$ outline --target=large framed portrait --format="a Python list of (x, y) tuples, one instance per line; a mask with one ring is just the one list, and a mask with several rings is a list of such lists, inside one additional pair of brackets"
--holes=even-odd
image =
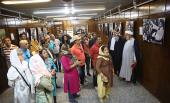
[(164, 39), (165, 22), (165, 18), (157, 18), (155, 19), (143, 19), (143, 40), (145, 40), (145, 41), (154, 43), (158, 44), (162, 44)]
[(43, 27), (43, 33), (45, 36), (48, 32), (47, 28), (45, 27)]
[(109, 23), (109, 31), (113, 31), (113, 23)]
[(98, 24), (98, 31), (101, 31), (101, 24)]
[(26, 30), (25, 28), (24, 28), (18, 28), (18, 33), (19, 35), (27, 31)]
[(77, 34), (82, 34), (82, 35), (86, 34), (88, 30), (86, 29), (88, 29), (88, 25), (78, 25), (74, 27), (74, 32)]
[(36, 28), (30, 28), (31, 37), (31, 41), (32, 39), (36, 39), (37, 41), (37, 33)]
[(112, 35), (113, 30), (114, 26), (114, 23), (109, 23), (109, 37), (113, 36)]
[(108, 37), (109, 33), (109, 27), (108, 23), (105, 23), (104, 26), (104, 32)]
[(41, 27), (37, 27), (38, 36), (39, 35), (41, 35), (43, 33)]
[(134, 21), (126, 21), (125, 26), (125, 31), (131, 31), (134, 35)]
[(122, 23), (121, 22), (117, 22), (113, 24), (116, 24), (114, 25), (114, 29), (117, 33), (118, 31), (118, 35), (122, 35)]

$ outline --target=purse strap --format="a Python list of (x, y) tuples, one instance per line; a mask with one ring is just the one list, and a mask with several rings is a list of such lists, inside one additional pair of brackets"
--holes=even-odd
[(15, 68), (20, 75), (21, 77), (29, 88), (31, 92), (31, 87), (28, 83), (23, 76), (15, 66), (11, 65), (11, 66)]

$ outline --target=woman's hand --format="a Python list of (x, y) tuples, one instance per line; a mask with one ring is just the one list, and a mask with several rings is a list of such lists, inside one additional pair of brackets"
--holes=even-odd
[(51, 72), (51, 75), (54, 76), (55, 76), (56, 73), (54, 68)]
[(75, 63), (77, 66), (80, 65), (80, 61), (78, 59)]

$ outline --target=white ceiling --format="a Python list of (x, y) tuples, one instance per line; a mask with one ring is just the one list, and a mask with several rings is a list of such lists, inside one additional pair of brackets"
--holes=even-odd
[[(50, 16), (50, 17), (54, 16), (61, 17), (66, 16), (66, 17), (70, 16), (85, 17), (94, 17), (103, 13), (106, 12), (106, 11), (119, 6), (119, 5), (124, 6), (131, 4), (132, 4), (133, 0), (73, 0), (70, 2), (65, 2), (61, 0), (51, 0), (51, 1), (46, 3), (30, 4), (11, 5), (8, 5), (0, 4), (0, 6), (13, 10), (19, 11), (24, 13), (37, 16), (44, 17)], [(39, 11), (44, 12), (49, 12), (47, 13), (43, 13), (39, 14), (36, 12), (41, 12)], [(63, 11), (67, 9), (69, 10), (69, 12)], [(74, 10), (71, 10), (72, 9)]]

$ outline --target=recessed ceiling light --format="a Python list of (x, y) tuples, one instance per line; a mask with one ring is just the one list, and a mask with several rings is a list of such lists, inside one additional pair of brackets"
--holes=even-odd
[(10, 0), (6, 1), (2, 1), (1, 3), (8, 5), (15, 4), (24, 4), (35, 3), (48, 2), (52, 0), (24, 0), (16, 1), (18, 0), (12, 1), (8, 1)]

